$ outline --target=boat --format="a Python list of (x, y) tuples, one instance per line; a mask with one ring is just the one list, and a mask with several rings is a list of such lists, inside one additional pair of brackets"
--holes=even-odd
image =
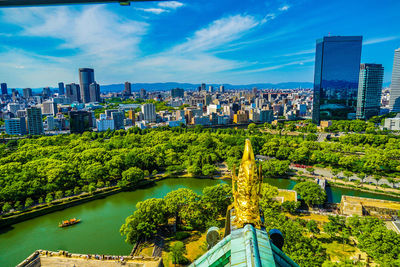
[(82, 220), (74, 218), (73, 219), (62, 221), (59, 225), (59, 227), (62, 227), (60, 228), (70, 226), (78, 223)]

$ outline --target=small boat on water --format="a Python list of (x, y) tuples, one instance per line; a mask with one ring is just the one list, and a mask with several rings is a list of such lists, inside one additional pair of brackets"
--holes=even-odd
[(60, 228), (70, 226), (78, 223), (82, 220), (74, 218), (73, 219), (62, 221), (63, 222), (59, 224), (59, 227), (62, 227)]

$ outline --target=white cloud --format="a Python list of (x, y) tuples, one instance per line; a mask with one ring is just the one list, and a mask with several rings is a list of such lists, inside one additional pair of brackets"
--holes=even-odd
[(97, 60), (105, 62), (116, 62), (124, 58), (124, 55), (132, 55), (136, 53), (142, 36), (147, 32), (148, 24), (143, 22), (130, 20), (125, 19), (105, 9), (104, 6), (93, 6), (79, 10), (69, 7), (28, 8), (20, 9), (5, 9), (3, 12), (3, 18), (9, 22), (14, 23), (23, 28), (19, 35), (38, 37), (60, 39), (62, 43), (57, 49), (77, 49), (81, 52), (80, 57), (85, 56), (95, 55)]
[(165, 9), (159, 8), (137, 8), (135, 9), (140, 10), (142, 11), (151, 13), (156, 14), (160, 14), (165, 12), (169, 12), (170, 11)]
[(287, 57), (294, 56), (303, 55), (315, 53), (315, 49), (310, 49), (306, 50), (302, 50), (297, 52), (285, 54), (283, 55), (279, 55), (282, 56)]
[(236, 15), (232, 16), (226, 17), (216, 20), (210, 24), (208, 26), (197, 31), (182, 44), (175, 47), (174, 50), (182, 52), (199, 51), (204, 51), (219, 47), (223, 44), (229, 43), (240, 38), (261, 23), (252, 16), (248, 15)]
[(280, 11), (285, 11), (289, 10), (290, 6), (289, 5), (285, 5), (279, 8)]
[(166, 8), (175, 9), (176, 9), (183, 6), (184, 4), (180, 2), (176, 1), (164, 1), (166, 2), (162, 2), (158, 3), (158, 6)]
[(363, 42), (363, 45), (368, 45), (380, 43), (390, 41), (395, 40), (400, 38), (400, 36), (388, 36), (390, 37), (385, 37), (379, 38), (369, 39)]
[(298, 65), (304, 65), (304, 63), (314, 62), (314, 58), (309, 58), (307, 59), (290, 62), (287, 63), (274, 65), (266, 67), (256, 69), (252, 69), (248, 70), (238, 71), (240, 73), (249, 73), (262, 72), (279, 69), (287, 66)]

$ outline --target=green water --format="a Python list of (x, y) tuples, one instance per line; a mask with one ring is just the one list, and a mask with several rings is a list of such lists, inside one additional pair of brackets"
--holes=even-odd
[[(79, 253), (126, 255), (130, 253), (132, 247), (126, 244), (118, 229), (124, 222), (125, 218), (135, 210), (136, 203), (152, 197), (164, 197), (168, 192), (184, 187), (190, 188), (199, 194), (205, 186), (211, 186), (224, 182), (219, 180), (183, 178), (160, 180), (155, 186), (130, 192), (124, 192), (77, 206), (19, 223), (7, 229), (0, 230), (0, 267), (14, 266), (38, 249), (43, 249), (55, 251), (62, 250)], [(328, 199), (335, 202), (339, 202), (342, 194), (393, 200), (399, 200), (390, 197), (333, 187), (328, 190)], [(265, 181), (280, 188), (292, 189), (297, 182), (286, 179), (266, 179)], [(82, 223), (66, 228), (59, 228), (58, 224), (61, 220), (77, 217), (81, 219)]]

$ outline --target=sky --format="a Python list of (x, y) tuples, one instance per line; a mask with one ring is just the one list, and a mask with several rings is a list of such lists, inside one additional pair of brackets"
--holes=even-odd
[(78, 68), (85, 67), (95, 68), (95, 80), (101, 84), (111, 84), (129, 81), (133, 83), (147, 82), (229, 83), (236, 84), (294, 82), (312, 82), (314, 73), (315, 40), (330, 35), (363, 35), (362, 63), (381, 63), (385, 69), (384, 82), (390, 82), (394, 50), (400, 47), (400, 0), (340, 0), (332, 1), (310, 0), (216, 0), (191, 0), (184, 1), (136, 2), (127, 7), (116, 4), (55, 6), (47, 7), (0, 8), (0, 82), (6, 82), (9, 88), (56, 86), (58, 82), (79, 82)]

